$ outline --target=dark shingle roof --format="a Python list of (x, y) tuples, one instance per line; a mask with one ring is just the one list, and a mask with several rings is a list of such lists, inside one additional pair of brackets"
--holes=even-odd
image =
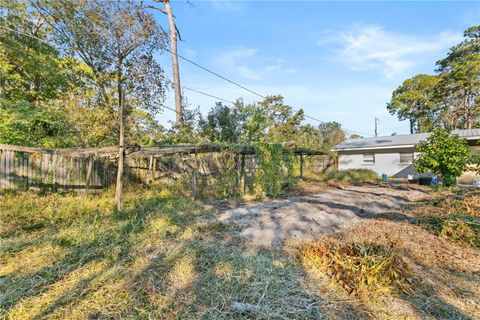
[[(333, 151), (356, 149), (370, 149), (399, 147), (403, 146), (406, 147), (413, 146), (421, 141), (426, 139), (431, 133), (422, 133), (418, 134), (400, 135), (390, 136), (374, 137), (351, 139), (346, 140), (337, 145), (332, 148)], [(480, 129), (471, 129), (459, 130), (457, 129), (452, 132), (468, 140), (480, 139)]]

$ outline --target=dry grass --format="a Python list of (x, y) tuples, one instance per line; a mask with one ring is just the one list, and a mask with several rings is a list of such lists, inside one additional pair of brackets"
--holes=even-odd
[[(472, 319), (480, 317), (480, 249), (465, 240), (468, 233), (464, 227), (455, 227), (455, 236), (449, 231), (440, 231), (421, 224), (429, 219), (467, 219), (478, 222), (478, 193), (452, 189), (438, 191), (425, 201), (408, 207), (402, 214), (406, 218), (371, 217), (341, 233), (329, 236), (320, 241), (295, 245), (292, 256), (290, 250), (257, 248), (236, 237), (234, 228), (217, 221), (217, 211), (214, 207), (178, 194), (176, 190), (132, 187), (126, 191), (125, 210), (118, 213), (114, 208), (112, 190), (87, 197), (71, 194), (0, 193), (0, 317), (8, 319), (124, 319), (356, 319), (361, 318), (396, 319), (401, 318)], [(307, 192), (320, 192), (326, 188), (324, 183), (307, 179), (299, 185)]]
[(412, 206), (411, 211), (413, 215), (413, 222), (425, 229), (437, 235), (455, 240), (471, 246), (480, 248), (480, 192), (475, 190), (471, 190), (451, 188), (451, 189), (440, 190), (439, 192), (434, 194), (426, 201)]
[[(323, 295), (327, 292), (331, 299), (344, 299), (346, 295), (357, 300), (356, 308), (363, 311), (365, 317), (379, 319), (395, 319), (399, 318), (418, 319), (428, 318), (443, 319), (480, 319), (480, 251), (478, 247), (478, 215), (475, 207), (478, 203), (478, 192), (458, 189), (448, 189), (433, 193), (424, 201), (412, 205), (401, 214), (394, 217), (384, 216), (380, 219), (373, 218), (357, 224), (351, 228), (333, 236), (327, 236), (318, 241), (296, 245), (299, 259), (319, 289), (319, 294)], [(434, 229), (431, 224), (423, 225), (433, 219), (437, 224), (439, 220), (443, 223), (441, 229)], [(472, 221), (476, 224), (468, 224), (464, 221)], [(402, 214), (405, 218), (399, 219)]]
[(185, 197), (177, 197), (167, 189), (159, 191), (152, 189), (131, 188), (126, 191), (125, 211), (115, 212), (111, 190), (96, 196), (85, 197), (72, 194), (3, 193), (0, 205), (0, 318), (15, 319), (47, 318), (52, 319), (121, 319), (125, 318), (146, 319), (230, 319), (245, 318), (268, 319), (320, 318), (319, 302), (302, 284), (304, 274), (300, 266), (281, 251), (261, 250), (244, 244), (241, 239), (233, 237), (230, 228), (216, 221), (216, 209)]
[(396, 287), (405, 287), (406, 283), (404, 276), (406, 269), (405, 265), (392, 247), (385, 247), (353, 242), (345, 243), (333, 237), (326, 237), (320, 241), (303, 244), (299, 249), (301, 262), (309, 269), (314, 272), (321, 272), (326, 274), (333, 282), (337, 283), (345, 289), (349, 294), (353, 294), (361, 297), (367, 297), (383, 293), (389, 292)]

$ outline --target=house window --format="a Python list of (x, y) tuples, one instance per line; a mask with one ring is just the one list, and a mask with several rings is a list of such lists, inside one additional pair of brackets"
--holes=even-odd
[(414, 157), (413, 153), (401, 153), (399, 154), (400, 158), (400, 164), (411, 164), (413, 163), (413, 159)]
[(372, 153), (362, 154), (363, 158), (363, 164), (368, 164), (370, 165), (375, 164), (375, 155)]

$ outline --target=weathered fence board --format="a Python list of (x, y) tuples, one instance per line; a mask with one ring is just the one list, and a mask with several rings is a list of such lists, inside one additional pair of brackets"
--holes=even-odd
[[(194, 194), (202, 195), (217, 190), (219, 185), (228, 189), (233, 182), (241, 192), (252, 191), (258, 164), (257, 153), (250, 147), (229, 147), (206, 144), (207, 145), (167, 146), (159, 148), (128, 147), (125, 165), (126, 180), (146, 183), (170, 181), (187, 181)], [(0, 189), (43, 190), (84, 190), (105, 188), (115, 183), (117, 169), (116, 164), (118, 148), (114, 147), (79, 149), (61, 149), (57, 150), (6, 145), (0, 144)], [(301, 157), (298, 175), (304, 174), (305, 170), (320, 172), (335, 169), (335, 160), (318, 152), (306, 150), (295, 150), (292, 154)]]
[[(16, 146), (0, 145), (0, 189), (18, 189), (25, 190), (29, 189), (70, 190), (74, 190), (85, 189), (87, 180), (87, 174), (90, 156), (91, 152), (75, 149), (71, 153), (64, 150), (52, 150), (36, 148), (29, 148)], [(109, 185), (114, 181), (110, 180), (116, 171), (116, 169), (110, 160), (103, 158), (95, 158), (92, 167), (90, 186), (91, 190), (105, 187)]]

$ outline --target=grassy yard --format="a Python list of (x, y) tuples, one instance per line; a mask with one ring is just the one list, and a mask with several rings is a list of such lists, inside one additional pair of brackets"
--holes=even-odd
[(216, 210), (186, 197), (175, 197), (168, 191), (158, 191), (136, 188), (126, 191), (126, 211), (116, 213), (110, 190), (98, 196), (52, 195), (41, 196), (31, 193), (3, 194), (0, 202), (2, 239), (0, 264), (1, 316), (14, 319), (43, 318), (88, 318), (116, 319), (120, 318), (169, 319), (195, 319), (202, 318), (215, 319), (236, 318), (253, 313), (260, 318), (316, 318), (320, 314), (318, 302), (312, 293), (308, 293), (302, 284), (303, 272), (300, 266), (281, 252), (251, 248), (232, 236), (227, 227), (215, 221)]
[(0, 194), (0, 316), (9, 319), (49, 318), (90, 319), (117, 319), (121, 318), (158, 319), (276, 319), (434, 318), (471, 319), (480, 317), (480, 252), (478, 244), (480, 216), (480, 194), (456, 190), (448, 190), (432, 194), (424, 202), (412, 204), (401, 214), (391, 217), (373, 218), (355, 225), (352, 229), (317, 242), (294, 243), (284, 248), (269, 249), (256, 247), (235, 236), (235, 228), (217, 222), (218, 211), (215, 207), (177, 194), (168, 189), (129, 187), (126, 191), (125, 211), (115, 212), (112, 190), (93, 196), (66, 194), (5, 193)]

